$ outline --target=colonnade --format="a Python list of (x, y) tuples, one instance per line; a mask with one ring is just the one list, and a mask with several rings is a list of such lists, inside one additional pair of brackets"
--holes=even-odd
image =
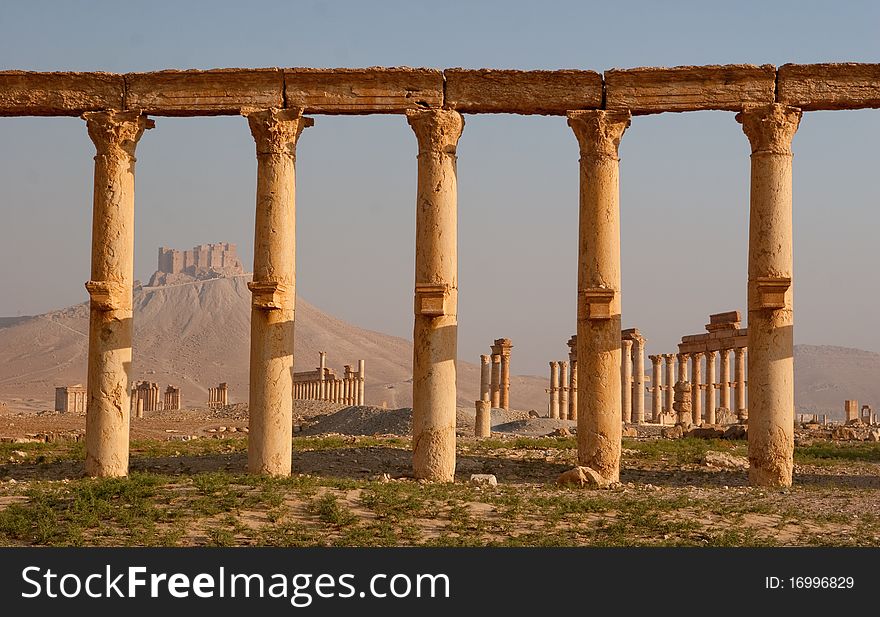
[(218, 386), (209, 388), (209, 394), (207, 406), (210, 408), (219, 408), (228, 405), (228, 384), (225, 382), (221, 382)]
[[(801, 110), (779, 103), (743, 104), (737, 117), (752, 146), (748, 275), (748, 374), (754, 384), (749, 409), (750, 482), (762, 485), (791, 484), (793, 445), (793, 342), (791, 200), (791, 142), (799, 123)], [(578, 460), (610, 481), (619, 480), (622, 399), (633, 391), (622, 387), (619, 171), (618, 146), (631, 120), (626, 108), (569, 111), (567, 116), (580, 148), (579, 246), (577, 296)], [(405, 112), (418, 141), (413, 352), (413, 476), (451, 482), (455, 468), (457, 317), (457, 216), (456, 147), (465, 125), (461, 114), (451, 109), (410, 109)], [(298, 136), (311, 123), (300, 108), (243, 109), (256, 144), (257, 180), (251, 326), (248, 470), (255, 473), (286, 475), (291, 472), (295, 275), (295, 158)], [(137, 111), (97, 111), (83, 114), (96, 149), (91, 274), (88, 284), (90, 307), (86, 472), (96, 476), (119, 476), (128, 473), (132, 299), (135, 146), (153, 122)], [(509, 369), (501, 345), (498, 366), (498, 405), (509, 405)], [(632, 413), (638, 421), (644, 411), (641, 386), (632, 402)]]
[(295, 400), (316, 400), (348, 405), (365, 405), (365, 359), (358, 360), (358, 371), (353, 370), (351, 365), (344, 365), (344, 372), (342, 378), (338, 377), (334, 371), (326, 366), (326, 352), (319, 352), (320, 365), (315, 371), (294, 373), (293, 394)]

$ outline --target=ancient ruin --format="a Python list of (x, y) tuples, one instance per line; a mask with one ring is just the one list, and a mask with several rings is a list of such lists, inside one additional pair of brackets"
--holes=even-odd
[(161, 390), (158, 383), (146, 381), (139, 381), (131, 390), (131, 414), (139, 418), (144, 417), (144, 412), (171, 410), (181, 410), (181, 402), (180, 389), (171, 385), (167, 386), (164, 395), (160, 397)]
[(215, 409), (228, 405), (228, 383), (222, 382), (216, 387), (209, 388), (209, 393), (207, 405), (208, 409)]
[(75, 385), (56, 387), (55, 392), (55, 411), (63, 413), (86, 413), (86, 389), (80, 384)]
[(232, 276), (244, 273), (244, 269), (240, 260), (237, 255), (236, 245), (228, 243), (201, 244), (190, 250), (182, 251), (165, 247), (159, 247), (157, 270), (152, 276), (149, 282), (149, 286), (177, 284), (226, 276)]
[[(748, 401), (750, 483), (757, 485), (790, 486), (793, 466), (793, 359), (791, 142), (805, 110), (880, 108), (880, 64), (742, 65), (634, 69), (541, 71), (385, 68), (349, 69), (248, 69), (118, 74), (0, 71), (0, 116), (83, 116), (96, 150), (94, 184), (90, 317), (86, 451), (86, 473), (96, 476), (120, 476), (128, 474), (132, 310), (135, 149), (144, 132), (156, 126), (148, 116), (244, 115), (256, 143), (257, 173), (250, 386), (249, 471), (286, 476), (291, 469), (293, 332), (295, 285), (295, 150), (299, 133), (314, 122), (303, 114), (405, 114), (418, 142), (414, 301), (413, 414), (413, 474), (418, 478), (451, 482), (455, 468), (457, 309), (457, 219), (456, 150), (466, 113), (510, 113), (566, 116), (580, 148), (579, 248), (577, 289), (578, 461), (610, 483), (619, 480), (622, 399), (631, 388), (622, 388), (619, 169), (618, 146), (634, 115), (705, 110), (734, 111), (751, 146), (751, 188), (749, 212), (747, 373), (755, 384)], [(687, 355), (680, 355), (679, 382), (685, 381)], [(506, 388), (500, 387), (498, 405), (508, 405)], [(633, 408), (638, 420), (640, 388)]]
[(314, 370), (294, 373), (293, 390), (294, 399), (303, 400), (317, 400), (349, 405), (365, 405), (365, 360), (358, 360), (358, 371), (353, 370), (351, 365), (344, 365), (344, 373), (341, 378), (337, 376), (334, 370), (326, 366), (326, 352), (319, 352), (319, 366)]

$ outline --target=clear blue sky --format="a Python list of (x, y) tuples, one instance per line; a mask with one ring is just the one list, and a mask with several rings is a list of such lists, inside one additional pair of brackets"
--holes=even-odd
[[(586, 68), (595, 70), (650, 65), (843, 61), (880, 62), (880, 5), (875, 3), (781, 2), (319, 2), (157, 2), (5, 2), (0, 11), (0, 61), (3, 69), (137, 71), (170, 68), (403, 65), (437, 67)], [(545, 374), (547, 360), (561, 359), (575, 324), (577, 189), (577, 145), (563, 117), (469, 116), (459, 145), (460, 357), (475, 362), (494, 337), (509, 336), (515, 343), (513, 372)], [(643, 329), (650, 353), (670, 352), (681, 335), (701, 331), (709, 312), (745, 307), (749, 148), (731, 112), (701, 112), (636, 118), (622, 141), (621, 176), (624, 326)], [(324, 310), (363, 326), (411, 338), (416, 141), (402, 116), (320, 117), (301, 137), (298, 153), (298, 293)], [(807, 113), (795, 141), (795, 301), (797, 342), (842, 345), (880, 351), (880, 331), (872, 318), (880, 301), (878, 271), (880, 111)], [(86, 300), (83, 283), (88, 277), (93, 146), (80, 119), (0, 118), (0, 315), (32, 314)], [(210, 241), (235, 241), (249, 264), (252, 250), (255, 171), (253, 144), (243, 118), (159, 119), (137, 149), (136, 276), (145, 280), (154, 269), (159, 244), (184, 248)]]

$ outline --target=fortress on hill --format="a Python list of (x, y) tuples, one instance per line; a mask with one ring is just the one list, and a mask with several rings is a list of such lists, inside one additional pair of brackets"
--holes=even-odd
[(213, 243), (197, 245), (190, 250), (179, 250), (159, 246), (157, 271), (153, 274), (149, 282), (149, 286), (157, 286), (184, 283), (194, 281), (243, 274), (244, 270), (241, 261), (237, 255), (236, 245), (229, 243)]

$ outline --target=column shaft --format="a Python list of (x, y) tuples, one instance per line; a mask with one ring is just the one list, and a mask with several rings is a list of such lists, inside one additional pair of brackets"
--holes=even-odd
[(492, 354), (491, 359), (492, 362), (490, 387), (491, 391), (491, 406), (494, 408), (500, 408), (500, 368), (501, 358), (500, 354)]
[(736, 389), (736, 407), (735, 411), (741, 420), (744, 416), (747, 408), (746, 397), (745, 356), (746, 348), (736, 348), (734, 351), (735, 357), (734, 370)]
[(578, 460), (581, 465), (589, 466), (610, 482), (619, 481), (621, 445), (621, 404), (620, 229), (618, 144), (629, 122), (629, 112), (596, 111), (569, 112), (567, 120), (579, 142), (580, 156), (579, 229), (577, 323), (577, 360), (579, 369), (578, 424)]
[(501, 355), (501, 363), (500, 367), (501, 371), (500, 398), (500, 407), (504, 409), (509, 409), (510, 374), (510, 356), (508, 352)]
[(645, 380), (644, 357), (644, 338), (636, 338), (633, 342), (632, 356), (633, 358), (633, 398), (632, 423), (641, 424), (644, 422), (645, 409)]
[(361, 359), (358, 363), (358, 405), (365, 406), (365, 360)]
[(569, 377), (568, 372), (568, 365), (566, 361), (561, 361), (558, 363), (559, 369), (559, 419), (568, 419), (568, 394), (567, 385)]
[(716, 389), (715, 366), (715, 352), (711, 351), (706, 353), (706, 385), (705, 410), (706, 420), (707, 424), (716, 424)]
[(653, 354), (650, 358), (652, 365), (652, 423), (659, 423), (662, 410), (662, 371), (661, 366), (662, 356)]
[(457, 318), (457, 210), (456, 147), (464, 125), (463, 117), (453, 110), (407, 111), (407, 118), (418, 139), (418, 189), (416, 215), (414, 353), (413, 362), (413, 469), (415, 478), (452, 482), (455, 469)]
[(720, 352), (720, 365), (719, 369), (720, 373), (719, 379), (720, 389), (720, 407), (730, 410), (730, 372), (729, 361), (730, 349), (722, 349)]
[(692, 367), (692, 421), (694, 425), (699, 426), (702, 420), (702, 399), (701, 395), (702, 371), (702, 353), (695, 353), (691, 355)]
[(480, 356), (481, 364), (480, 400), (490, 401), (491, 360), (490, 356), (485, 354)]
[(675, 374), (675, 354), (664, 354), (666, 377), (666, 396), (665, 409), (666, 413), (673, 413)]
[(632, 360), (631, 356), (633, 343), (632, 340), (625, 339), (621, 341), (621, 410), (621, 420), (628, 423), (632, 421)]
[(550, 418), (559, 418), (560, 411), (559, 406), (559, 383), (558, 362), (554, 361), (550, 363)]

